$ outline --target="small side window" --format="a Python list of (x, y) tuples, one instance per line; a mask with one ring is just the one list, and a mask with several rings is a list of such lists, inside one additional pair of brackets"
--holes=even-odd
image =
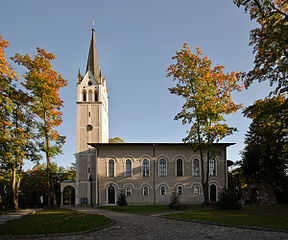
[(83, 93), (83, 101), (86, 102), (87, 100), (87, 95), (85, 90)]
[(143, 194), (144, 196), (148, 196), (149, 194), (149, 189), (146, 185), (143, 189)]
[(126, 189), (126, 196), (132, 196), (132, 187), (131, 186), (127, 186)]
[(166, 195), (166, 190), (165, 186), (161, 186), (160, 191), (161, 196), (162, 195)]
[(178, 192), (178, 194), (181, 195), (183, 194), (183, 190), (182, 186), (178, 186), (178, 190), (177, 188)]

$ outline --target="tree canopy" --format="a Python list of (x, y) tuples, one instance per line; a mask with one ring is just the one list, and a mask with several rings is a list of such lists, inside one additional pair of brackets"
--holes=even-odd
[(288, 4), (287, 0), (233, 0), (238, 7), (243, 6), (246, 12), (249, 12), (251, 20), (256, 20), (258, 26), (250, 32), (250, 45), (253, 46), (253, 53), (255, 53), (254, 65), (254, 69), (242, 75), (245, 80), (246, 86), (249, 86), (254, 80), (258, 80), (259, 82), (266, 81), (270, 81), (271, 86), (276, 84), (275, 93), (283, 93), (288, 91)]
[(245, 141), (246, 146), (243, 152), (243, 157), (242, 166), (243, 172), (246, 178), (247, 182), (263, 182), (272, 185), (274, 190), (281, 190), (286, 174), (288, 167), (288, 108), (287, 99), (282, 95), (271, 98), (266, 98), (263, 100), (258, 100), (244, 111), (244, 115), (252, 119), (252, 122), (246, 135)]

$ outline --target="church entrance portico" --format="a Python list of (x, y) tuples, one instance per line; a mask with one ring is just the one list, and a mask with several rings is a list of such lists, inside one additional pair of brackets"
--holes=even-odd
[(76, 184), (75, 180), (65, 180), (60, 184), (61, 200), (61, 206), (66, 205), (75, 205), (75, 190)]

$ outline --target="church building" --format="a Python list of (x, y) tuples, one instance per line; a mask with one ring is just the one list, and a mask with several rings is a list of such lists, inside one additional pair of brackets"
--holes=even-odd
[[(199, 154), (192, 149), (190, 145), (182, 143), (109, 143), (109, 119), (107, 81), (102, 75), (97, 54), (94, 25), (93, 27), (85, 76), (82, 77), (79, 69), (77, 85), (77, 128), (76, 151), (76, 179), (75, 204), (102, 205), (116, 204), (118, 194), (123, 190), (129, 205), (164, 204), (169, 204), (171, 194), (175, 189), (181, 196), (181, 202), (189, 204), (202, 203), (204, 199), (201, 181), (201, 164)], [(216, 202), (221, 191), (227, 187), (228, 183), (226, 150), (232, 143), (214, 143), (214, 149), (220, 153), (214, 158), (209, 160), (209, 197), (211, 202)]]

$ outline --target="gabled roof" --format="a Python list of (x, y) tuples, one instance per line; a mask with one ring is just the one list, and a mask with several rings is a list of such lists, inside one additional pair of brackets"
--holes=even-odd
[(99, 64), (97, 50), (96, 46), (95, 33), (94, 25), (93, 24), (92, 33), (89, 50), (87, 65), (86, 70), (86, 74), (89, 69), (93, 74), (95, 79), (99, 84), (101, 81), (101, 72)]

